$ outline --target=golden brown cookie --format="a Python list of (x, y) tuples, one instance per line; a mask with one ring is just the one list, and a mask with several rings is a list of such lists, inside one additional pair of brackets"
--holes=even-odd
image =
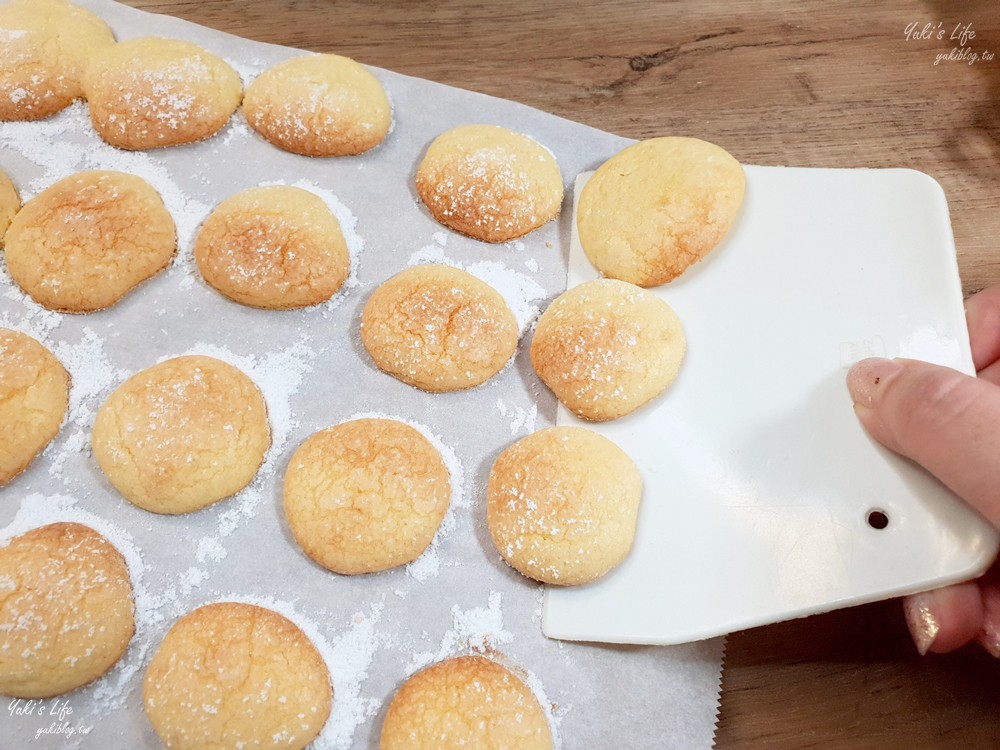
[(502, 369), (517, 349), (518, 324), (503, 297), (488, 285), (465, 271), (443, 265), (421, 265), (404, 271), (385, 282), (372, 294), (364, 309), (361, 326), (361, 340), (378, 367), (401, 381), (430, 392), (456, 391), (480, 385)]
[(65, 693), (99, 678), (115, 664), (124, 653), (134, 632), (134, 610), (131, 580), (123, 557), (103, 536), (89, 527), (74, 523), (55, 523), (27, 532), (0, 549), (0, 693), (21, 698), (46, 698)]
[(333, 699), (329, 671), (317, 649), (295, 624), (272, 610), (248, 604), (226, 602), (199, 607), (174, 623), (150, 662), (143, 683), (143, 699), (147, 716), (160, 739), (172, 750), (200, 750), (204, 748), (304, 748), (320, 733), (330, 713)]
[(238, 75), (224, 60), (190, 42), (152, 37), (128, 40), (95, 54), (86, 74), (84, 87), (93, 126), (101, 138), (112, 146), (129, 150), (155, 149), (200, 141), (213, 135), (225, 125), (242, 100), (242, 85)]
[(316, 54), (291, 59), (266, 70), (248, 87), (242, 106), (248, 124), (269, 142), (287, 151), (308, 156), (328, 157), (361, 154), (378, 145), (388, 133), (391, 122), (390, 105), (380, 82), (363, 66), (349, 58), (331, 54)]
[(612, 279), (601, 279), (574, 287), (556, 298), (539, 319), (530, 350), (531, 360), (537, 374), (565, 406), (582, 418), (597, 421), (611, 420), (631, 413), (664, 391), (676, 378), (686, 347), (682, 325), (672, 309), (652, 293), (634, 285)]
[(456, 128), (441, 134), (431, 144), (416, 173), (416, 187), (418, 195), (438, 222), (462, 234), (491, 243), (507, 242), (531, 232), (557, 216), (562, 203), (563, 185), (558, 163), (549, 151), (528, 137), (501, 127), (485, 125), (471, 125)]
[(207, 356), (183, 356), (160, 363), (129, 378), (101, 405), (95, 420), (92, 438), (93, 455), (109, 480), (124, 497), (137, 506), (160, 514), (183, 514), (206, 507), (243, 489), (255, 477), (271, 442), (265, 402), (254, 382), (237, 368)]
[(384, 419), (362, 419), (350, 421), (314, 434), (294, 453), (284, 479), (284, 508), (293, 536), (309, 557), (335, 573), (349, 574), (377, 572), (408, 563), (420, 556), (431, 542), (449, 506), (451, 492), (449, 471), (438, 451), (419, 431), (399, 421)]
[(388, 709), (380, 734), (380, 750), (552, 750), (552, 738), (544, 711), (533, 694), (522, 681), (507, 669), (488, 659), (476, 656), (465, 656), (440, 662), (410, 677), (397, 692)]
[(55, 184), (28, 202), (15, 216), (5, 236), (5, 260), (11, 276), (24, 292), (47, 309), (73, 313), (93, 312), (113, 305), (139, 284), (153, 276), (169, 264), (176, 249), (176, 228), (158, 193), (142, 179), (120, 172), (97, 171), (78, 173)]
[(14, 0), (0, 7), (0, 121), (25, 121), (45, 118), (61, 110), (83, 95), (82, 78), (90, 58), (101, 50), (115, 44), (112, 32), (100, 18), (84, 9), (61, 0)]
[(70, 376), (62, 365), (45, 347), (30, 336), (12, 330), (0, 328), (0, 446), (0, 486), (4, 485), (27, 467), (58, 433), (68, 410)]
[(610, 440), (588, 429), (572, 427), (553, 427), (531, 434), (508, 447), (493, 464), (488, 483), (487, 525), (496, 548), (507, 563), (526, 576), (548, 584), (575, 585), (596, 580), (621, 563), (632, 547), (643, 484), (640, 472), (630, 457)]
[(577, 208), (577, 226), (581, 246), (595, 268), (606, 276), (647, 287), (663, 284), (678, 276), (719, 244), (729, 231), (739, 212), (745, 189), (744, 171), (739, 162), (721, 147), (693, 138), (665, 137), (646, 140), (628, 147), (602, 165), (590, 178), (581, 192)]
[(6, 231), (21, 205), (19, 195), (15, 187), (7, 175), (0, 171), (0, 247), (2, 247)]
[(194, 252), (198, 268), (206, 282), (226, 297), (242, 304), (265, 309), (292, 309), (315, 305), (326, 301), (339, 290), (350, 270), (349, 252), (337, 219), (319, 197), (303, 189), (287, 186), (271, 186), (248, 189), (223, 201), (204, 222), (197, 237)]

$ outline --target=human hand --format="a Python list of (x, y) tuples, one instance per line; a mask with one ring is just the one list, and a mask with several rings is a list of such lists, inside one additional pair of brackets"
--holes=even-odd
[[(946, 368), (912, 360), (867, 359), (856, 364), (847, 375), (847, 383), (859, 420), (871, 436), (890, 449), (921, 464), (1000, 530), (1000, 285), (985, 290), (967, 300), (966, 311), (976, 378)], [(995, 561), (990, 571), (979, 579), (904, 598), (904, 609), (909, 630), (920, 653), (951, 651), (975, 639), (994, 656), (1000, 658), (1000, 563)]]

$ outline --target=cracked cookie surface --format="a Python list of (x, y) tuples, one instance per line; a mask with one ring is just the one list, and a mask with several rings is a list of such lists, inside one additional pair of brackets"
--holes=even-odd
[(192, 750), (206, 748), (304, 748), (320, 733), (330, 714), (333, 698), (329, 672), (317, 648), (293, 622), (271, 610), (250, 604), (224, 602), (200, 607), (181, 618), (170, 628), (148, 666), (143, 683), (143, 698), (146, 714), (163, 743), (173, 750)]
[(134, 607), (131, 581), (123, 556), (99, 532), (78, 523), (57, 523), (34, 529), (11, 540), (6, 546), (0, 548), (0, 631), (4, 634), (0, 650), (0, 693), (21, 698), (46, 698), (65, 693), (99, 678), (122, 657), (134, 633)]
[(60, 312), (87, 313), (110, 307), (140, 284), (164, 269), (172, 259), (177, 247), (175, 223), (155, 189), (139, 177), (115, 171), (80, 172), (56, 183), (28, 202), (15, 216), (5, 236), (5, 260), (11, 276), (23, 291), (44, 307)]
[(436, 221), (457, 232), (490, 243), (508, 242), (529, 233), (556, 217), (560, 211), (563, 194), (562, 176), (555, 157), (540, 144), (526, 136), (501, 127), (488, 125), (469, 125), (456, 128), (439, 135), (431, 144), (416, 173), (417, 193)]
[(129, 501), (141, 508), (160, 514), (181, 514), (195, 511), (237, 493), (253, 480), (270, 445), (270, 431), (264, 397), (250, 378), (234, 366), (207, 356), (184, 356), (168, 360), (140, 372), (125, 381), (101, 406), (95, 419), (92, 438), (93, 456), (113, 486)]
[(502, 296), (486, 283), (462, 270), (442, 265), (423, 265), (408, 269), (386, 281), (374, 291), (363, 309), (360, 339), (378, 367), (403, 382), (430, 392), (456, 391), (480, 385), (501, 371), (517, 349), (518, 331), (516, 319)]
[(387, 419), (358, 419), (313, 434), (293, 455), (284, 479), (284, 509), (293, 536), (309, 557), (335, 573), (352, 574), (377, 572), (412, 562), (428, 548), (448, 509), (451, 495), (450, 474), (440, 454), (422, 434), (405, 423)]
[(621, 151), (598, 168), (581, 191), (577, 209), (577, 227), (581, 246), (594, 267), (605, 276), (646, 287), (657, 286), (671, 281), (715, 248), (727, 234), (738, 216), (745, 192), (745, 176), (741, 163), (719, 146), (695, 138), (663, 137), (639, 142)]
[(553, 427), (529, 435), (509, 447), (496, 459), (487, 482), (487, 525), (495, 546), (507, 563), (526, 576), (544, 583), (573, 586), (598, 579), (622, 562), (632, 546), (643, 485), (640, 472), (628, 455), (610, 440), (588, 429), (573, 427)]
[(70, 376), (53, 354), (39, 342), (27, 335), (13, 330), (0, 328), (0, 425), (4, 426), (0, 434), (0, 486), (4, 485), (25, 469), (58, 433), (67, 413), (69, 401)]
[(321, 199), (308, 191), (291, 186), (266, 186), (243, 191), (223, 201), (204, 222), (197, 236), (194, 253), (199, 271), (208, 284), (229, 299), (249, 306), (267, 309), (293, 309), (311, 306), (327, 301), (340, 289), (350, 270), (349, 253), (337, 219)]

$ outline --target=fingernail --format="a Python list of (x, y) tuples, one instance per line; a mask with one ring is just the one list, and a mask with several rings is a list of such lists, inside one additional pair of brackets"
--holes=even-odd
[(930, 609), (930, 598), (925, 593), (907, 597), (904, 602), (904, 609), (906, 621), (912, 638), (920, 655), (926, 655), (936, 638), (940, 628), (938, 621)]
[(847, 384), (850, 395), (856, 404), (867, 406), (871, 404), (878, 389), (883, 386), (886, 380), (902, 368), (898, 361), (882, 358), (868, 358), (858, 362), (849, 371), (847, 377)]
[(995, 658), (1000, 659), (1000, 635), (992, 625), (986, 624), (983, 629), (977, 637), (977, 640), (983, 648)]

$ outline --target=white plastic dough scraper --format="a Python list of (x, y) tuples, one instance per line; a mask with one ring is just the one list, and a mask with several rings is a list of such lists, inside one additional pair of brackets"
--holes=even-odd
[[(673, 307), (684, 325), (689, 350), (677, 380), (663, 396), (628, 417), (608, 423), (584, 423), (561, 407), (557, 423), (583, 425), (612, 439), (636, 461), (646, 481), (634, 548), (622, 566), (587, 587), (547, 588), (543, 614), (543, 633), (552, 638), (626, 643), (673, 644), (913, 592), (976, 576), (989, 565), (997, 551), (997, 536), (983, 520), (922, 469), (878, 446), (860, 428), (844, 383), (848, 366), (867, 356), (910, 357), (973, 372), (947, 202), (937, 182), (913, 170), (810, 169), (748, 166), (746, 198), (737, 224), (720, 246), (677, 280), (653, 290)], [(578, 244), (574, 208), (569, 287), (597, 277)], [(589, 174), (577, 178), (577, 197)]]

